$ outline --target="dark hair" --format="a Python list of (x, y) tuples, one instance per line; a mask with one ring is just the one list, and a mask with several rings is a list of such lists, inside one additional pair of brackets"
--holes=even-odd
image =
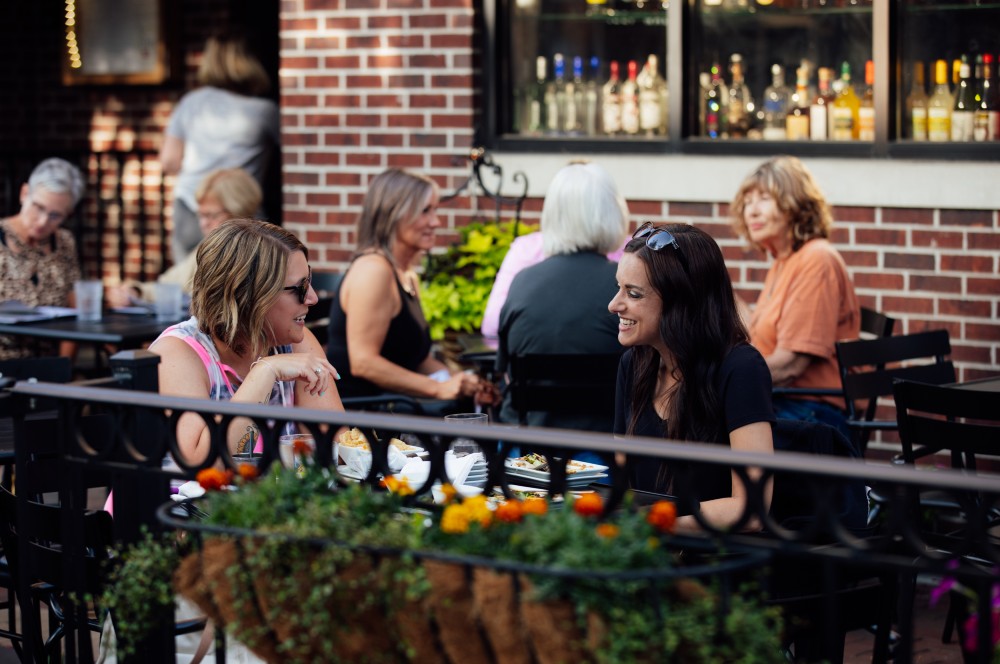
[[(665, 435), (680, 440), (715, 441), (724, 425), (722, 406), (715, 388), (716, 373), (732, 347), (748, 341), (748, 334), (738, 314), (731, 281), (720, 248), (710, 235), (692, 226), (680, 224), (663, 226), (674, 235), (687, 263), (687, 270), (678, 255), (678, 250), (668, 245), (656, 252), (645, 245), (648, 236), (628, 242), (624, 252), (633, 254), (643, 262), (650, 284), (660, 295), (663, 305), (659, 326), (660, 337), (675, 359), (675, 385), (668, 413)], [(642, 404), (653, 403), (660, 360), (658, 352), (649, 346), (638, 346), (633, 349), (632, 415), (626, 432), (634, 433)]]

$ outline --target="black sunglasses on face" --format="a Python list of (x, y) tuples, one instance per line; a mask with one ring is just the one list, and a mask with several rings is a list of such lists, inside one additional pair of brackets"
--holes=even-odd
[(669, 246), (676, 250), (679, 259), (685, 272), (689, 272), (688, 264), (685, 256), (681, 248), (674, 235), (668, 230), (664, 228), (654, 226), (652, 222), (644, 222), (635, 232), (632, 236), (633, 240), (646, 238), (646, 246), (653, 251), (659, 251)]
[(308, 269), (308, 276), (302, 280), (299, 284), (282, 288), (285, 290), (289, 290), (294, 292), (297, 296), (300, 304), (304, 304), (307, 295), (311, 284), (311, 265)]

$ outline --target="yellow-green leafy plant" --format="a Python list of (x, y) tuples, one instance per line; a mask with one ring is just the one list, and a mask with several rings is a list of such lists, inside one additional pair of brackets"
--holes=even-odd
[(424, 314), (429, 324), (432, 340), (443, 339), (446, 330), (473, 332), (479, 330), (496, 274), (512, 242), (516, 237), (537, 231), (537, 226), (512, 221), (496, 223), (474, 222), (460, 229), (460, 242), (449, 247), (442, 253), (429, 255), (424, 271), (421, 298)]

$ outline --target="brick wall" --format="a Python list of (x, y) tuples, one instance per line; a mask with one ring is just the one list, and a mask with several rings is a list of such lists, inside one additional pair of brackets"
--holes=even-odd
[[(368, 180), (385, 167), (402, 166), (426, 171), (448, 192), (462, 182), (468, 170), (459, 164), (472, 142), (477, 120), (475, 6), (472, 0), (283, 0), (281, 12), (281, 81), (285, 182), (285, 223), (316, 249), (316, 264), (326, 268), (342, 268), (354, 245), (353, 224)], [(834, 240), (845, 256), (863, 303), (900, 318), (899, 333), (947, 326), (953, 338), (954, 354), (963, 380), (998, 372), (1000, 348), (1000, 221), (996, 210), (934, 210), (887, 207), (836, 207)], [(646, 220), (696, 223), (720, 241), (739, 291), (750, 300), (755, 299), (768, 265), (765, 257), (746, 248), (733, 234), (727, 222), (728, 204), (634, 199), (628, 201), (635, 225)], [(454, 229), (473, 218), (493, 218), (493, 203), (480, 197), (460, 197), (443, 212), (442, 246), (454, 238)], [(536, 221), (542, 202), (537, 198), (527, 200), (525, 218)]]

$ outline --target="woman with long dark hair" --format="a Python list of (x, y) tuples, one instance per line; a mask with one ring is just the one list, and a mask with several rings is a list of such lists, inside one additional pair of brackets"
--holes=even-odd
[[(732, 286), (720, 249), (709, 234), (687, 225), (654, 226), (647, 223), (639, 228), (628, 243), (617, 270), (618, 290), (608, 309), (619, 317), (618, 339), (627, 349), (620, 364), (616, 397), (615, 433), (726, 445), (735, 450), (773, 452), (772, 429), (771, 378), (762, 356), (748, 342), (748, 335), (738, 313)], [(663, 492), (691, 491), (699, 502), (702, 515), (713, 524), (724, 525), (735, 521), (743, 512), (747, 494), (741, 481), (725, 467), (673, 467), (647, 463), (637, 466), (633, 481), (635, 488)], [(681, 528), (696, 528), (693, 516), (684, 516), (678, 522)], [(751, 521), (744, 526), (750, 530), (760, 525)]]

